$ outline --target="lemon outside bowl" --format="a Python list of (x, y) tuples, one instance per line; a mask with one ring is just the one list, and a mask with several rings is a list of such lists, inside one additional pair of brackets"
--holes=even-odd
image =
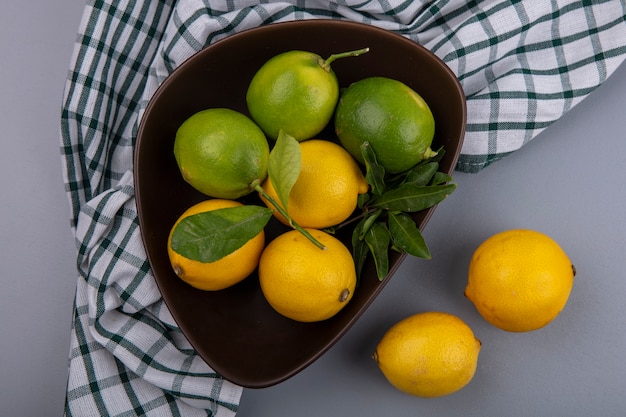
[[(395, 252), (390, 253), (390, 274), (379, 283), (372, 260), (368, 261), (353, 299), (339, 314), (328, 320), (315, 323), (299, 323), (281, 316), (270, 307), (261, 293), (256, 273), (229, 289), (213, 292), (198, 291), (177, 278), (169, 263), (167, 252), (167, 238), (171, 227), (181, 213), (192, 205), (206, 198), (187, 184), (180, 175), (173, 154), (173, 144), (176, 130), (184, 120), (199, 110), (215, 107), (227, 107), (247, 114), (245, 99), (248, 84), (257, 69), (269, 58), (279, 53), (296, 49), (314, 52), (324, 57), (336, 53), (369, 47), (371, 51), (359, 57), (337, 60), (332, 65), (342, 87), (368, 76), (385, 76), (405, 82), (426, 100), (434, 114), (437, 127), (432, 149), (444, 146), (446, 153), (439, 168), (442, 172), (453, 173), (465, 132), (466, 116), (465, 97), (456, 77), (440, 59), (417, 43), (392, 33), (366, 24), (333, 20), (307, 20), (273, 24), (249, 30), (218, 41), (197, 53), (172, 72), (155, 93), (143, 114), (136, 142), (134, 169), (136, 197), (141, 233), (152, 271), (165, 302), (182, 331), (199, 354), (214, 370), (230, 381), (245, 387), (260, 388), (280, 383), (310, 365), (333, 345), (359, 318), (380, 292), (405, 257)], [(434, 211), (435, 207), (413, 215), (422, 231)], [(273, 219), (266, 229), (268, 240), (287, 229)], [(350, 247), (350, 230), (341, 230), (337, 237)], [(333, 139), (331, 128), (319, 135)], [(254, 196), (246, 202), (257, 204)]]

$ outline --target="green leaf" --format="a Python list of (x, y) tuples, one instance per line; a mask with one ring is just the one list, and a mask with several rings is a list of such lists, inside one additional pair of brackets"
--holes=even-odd
[(362, 231), (361, 229), (360, 239), (363, 239), (365, 235), (383, 212), (384, 211), (380, 209), (376, 209), (367, 213), (363, 220)]
[(250, 205), (226, 208), (195, 214), (184, 218), (173, 230), (171, 244), (173, 250), (186, 258), (202, 262), (214, 262), (233, 252), (241, 247), (261, 231), (272, 216), (272, 211), (265, 207)]
[(455, 190), (457, 184), (453, 184), (434, 186), (416, 186), (412, 184), (404, 184), (396, 188), (388, 191), (370, 203), (370, 207), (381, 208), (392, 211), (415, 212), (431, 207), (440, 202)]
[(293, 186), (299, 177), (301, 168), (301, 153), (300, 146), (297, 140), (288, 134), (281, 130), (273, 148), (269, 155), (268, 166), (268, 175), (277, 194), (283, 208), (288, 212), (288, 201), (289, 195)]
[(388, 220), (391, 237), (395, 245), (403, 251), (409, 254), (420, 258), (429, 259), (431, 258), (430, 252), (422, 235), (414, 221), (409, 215), (402, 213), (389, 213)]
[(450, 182), (454, 180), (453, 179), (452, 176), (442, 172), (436, 172), (430, 182), (430, 185), (442, 185)]
[(367, 243), (361, 238), (361, 234), (365, 220), (365, 217), (356, 225), (353, 231), (352, 236), (352, 254), (355, 264), (357, 278), (357, 282), (359, 282), (363, 267), (368, 256), (370, 252)]
[(369, 193), (362, 193), (364, 194), (359, 194), (357, 197), (357, 206), (359, 209), (363, 209), (363, 208), (368, 201), (369, 201), (371, 197)]
[(365, 141), (361, 146), (361, 150), (366, 166), (366, 181), (370, 184), (372, 192), (375, 196), (380, 195), (385, 191), (385, 184), (384, 180), (385, 174), (385, 169), (377, 161), (374, 151), (369, 142)]
[(386, 226), (380, 222), (376, 222), (369, 229), (364, 238), (373, 256), (379, 281), (382, 281), (387, 275), (389, 271), (389, 265), (388, 250), (390, 242), (390, 233)]
[(406, 183), (410, 183), (418, 186), (422, 186), (427, 185), (436, 173), (439, 166), (439, 162), (429, 162), (425, 164), (420, 164), (416, 166), (407, 172), (406, 179)]

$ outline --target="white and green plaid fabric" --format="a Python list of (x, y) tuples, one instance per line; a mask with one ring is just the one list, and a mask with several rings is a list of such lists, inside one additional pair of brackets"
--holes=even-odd
[(71, 226), (76, 238), (78, 271), (65, 412), (67, 416), (233, 416), (236, 412), (242, 389), (220, 378), (197, 356), (175, 324), (156, 287), (140, 237), (132, 176), (133, 146), (142, 111), (162, 80), (193, 53), (220, 39), (246, 29), (287, 20), (320, 18), (347, 19), (382, 27), (420, 43), (442, 58), (459, 77), (467, 97), (468, 111), (467, 134), (457, 170), (474, 173), (523, 146), (589, 94), (613, 72), (626, 56), (626, 5), (623, 0), (433, 0), (343, 1), (301, 0), (285, 2), (259, 2), (240, 0), (119, 0), (89, 0), (81, 22), (63, 99), (61, 135), (66, 188), (71, 206)]

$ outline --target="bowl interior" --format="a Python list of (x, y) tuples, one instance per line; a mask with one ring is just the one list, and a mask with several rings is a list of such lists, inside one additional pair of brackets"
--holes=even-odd
[[(369, 47), (371, 52), (359, 57), (337, 60), (332, 65), (342, 87), (368, 76), (385, 76), (402, 81), (417, 91), (429, 104), (436, 119), (436, 133), (433, 148), (444, 146), (446, 153), (439, 170), (449, 173), (453, 171), (464, 137), (466, 115), (464, 94), (452, 72), (435, 56), (415, 43), (392, 33), (363, 24), (340, 21), (310, 20), (274, 24), (246, 31), (217, 42), (196, 54), (174, 71), (155, 93), (143, 116), (136, 143), (134, 175), (141, 232), (152, 270), (165, 301), (183, 332), (200, 355), (212, 368), (227, 379), (242, 386), (256, 388), (271, 386), (292, 376), (310, 364), (335, 343), (351, 326), (380, 292), (404, 257), (394, 252), (390, 254), (390, 274), (380, 283), (371, 260), (366, 264), (359, 287), (350, 303), (336, 316), (323, 322), (303, 324), (282, 317), (269, 306), (261, 293), (256, 274), (228, 289), (216, 292), (200, 292), (178, 279), (170, 267), (166, 246), (169, 231), (178, 216), (191, 205), (206, 198), (183, 181), (173, 156), (173, 144), (176, 130), (185, 119), (199, 110), (215, 107), (228, 107), (247, 114), (245, 95), (248, 83), (258, 68), (269, 58), (279, 53), (295, 49), (311, 51), (325, 57), (335, 53)], [(268, 240), (287, 229), (273, 219), (266, 229)], [(422, 230), (433, 212), (433, 208), (414, 214), (418, 225)], [(345, 230), (337, 236), (350, 248), (350, 231)], [(332, 140), (332, 128), (319, 135)], [(249, 202), (261, 205), (252, 195)]]

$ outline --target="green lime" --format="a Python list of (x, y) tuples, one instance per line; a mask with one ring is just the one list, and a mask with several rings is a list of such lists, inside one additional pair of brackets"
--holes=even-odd
[(234, 110), (223, 108), (214, 108), (197, 112), (183, 122), (177, 131), (174, 144), (174, 154), (179, 168), (184, 179), (197, 190), (211, 197), (227, 199), (235, 199), (250, 193), (255, 185), (266, 178), (269, 153), (269, 145), (265, 136), (261, 130), (250, 118)]
[(253, 77), (249, 85), (246, 96), (248, 110), (252, 118), (261, 128), (269, 138), (276, 139), (281, 129), (299, 141), (311, 138), (321, 132), (331, 120), (338, 100), (339, 90), (337, 78), (329, 63), (345, 56), (356, 56), (368, 51), (365, 49), (334, 55), (325, 60), (315, 53), (296, 50), (286, 52), (276, 55), (263, 64)]
[(435, 154), (430, 147), (435, 133), (435, 123), (433, 115), (428, 105), (421, 96), (405, 84), (399, 81), (384, 77), (369, 77), (353, 83), (342, 92), (335, 114), (335, 131), (342, 145), (360, 162), (365, 163), (361, 151), (361, 145), (365, 142), (369, 142), (377, 157), (378, 162), (390, 173), (398, 173), (409, 169), (422, 160)]

